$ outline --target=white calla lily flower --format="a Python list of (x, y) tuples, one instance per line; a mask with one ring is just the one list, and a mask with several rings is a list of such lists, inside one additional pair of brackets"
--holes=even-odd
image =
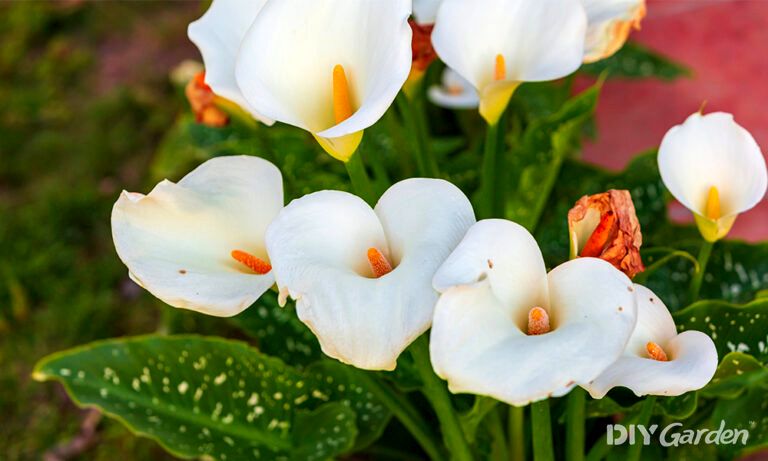
[(417, 23), (422, 24), (434, 24), (436, 20), (438, 10), (443, 1), (444, 0), (413, 0), (413, 15)]
[(439, 57), (475, 87), (480, 95), (480, 113), (491, 126), (496, 124), (515, 90), (522, 82), (547, 81), (566, 76), (576, 70), (582, 63), (587, 21), (586, 13), (580, 0), (474, 0), (444, 0), (438, 11), (437, 19), (432, 36), (434, 47)]
[(717, 350), (711, 338), (700, 331), (686, 331), (678, 334), (672, 317), (664, 303), (649, 289), (640, 285), (635, 285), (638, 307), (638, 319), (623, 356), (614, 363), (596, 379), (584, 387), (588, 390), (593, 398), (599, 399), (606, 395), (611, 388), (621, 386), (631, 389), (637, 396), (652, 395), (675, 396), (704, 387), (715, 374), (718, 364)]
[(295, 299), (298, 317), (315, 333), (325, 354), (362, 369), (395, 369), (397, 357), (412, 341), (429, 328), (437, 295), (431, 284), (432, 276), (474, 221), (474, 213), (468, 200), (459, 189), (446, 181), (434, 179), (409, 179), (396, 184), (386, 191), (373, 209), (357, 196), (342, 191), (320, 191), (293, 201), (285, 207), (268, 229), (266, 241), (283, 303), (288, 295)]
[(465, 79), (456, 72), (451, 69), (446, 67), (442, 76), (442, 84), (433, 86), (428, 89), (427, 96), (435, 105), (450, 109), (474, 109), (478, 107), (479, 103), (479, 97), (474, 87)]
[(719, 112), (704, 115), (698, 112), (688, 117), (684, 123), (669, 130), (663, 138), (658, 154), (658, 163), (662, 179), (667, 188), (676, 199), (693, 212), (696, 222), (703, 237), (708, 241), (713, 242), (726, 236), (733, 225), (738, 214), (751, 209), (764, 197), (768, 183), (768, 174), (765, 161), (759, 146), (749, 132), (735, 122), (731, 114)]
[(355, 151), (362, 138), (363, 130), (376, 122), (387, 110), (405, 82), (411, 69), (412, 52), (411, 45), (412, 32), (408, 22), (412, 4), (407, 0), (269, 0), (259, 11), (240, 44), (236, 62), (236, 80), (245, 97), (253, 107), (270, 118), (310, 131), (329, 154), (346, 162)]
[(188, 30), (188, 35), (190, 39), (197, 47), (201, 53), (206, 71), (205, 81), (217, 95), (233, 102), (248, 112), (256, 119), (268, 125), (272, 125), (274, 121), (258, 112), (246, 99), (236, 82), (235, 69), (240, 44), (257, 15), (267, 0), (213, 0), (211, 6), (203, 16), (189, 25)]
[(216, 316), (233, 316), (247, 308), (275, 283), (264, 241), (267, 227), (283, 206), (282, 178), (278, 169), (268, 161), (252, 156), (233, 156), (209, 159), (178, 182), (162, 181), (147, 195), (123, 192), (113, 208), (111, 221), (114, 244), (120, 258), (128, 267), (131, 278), (158, 298), (175, 307), (189, 309)]
[(588, 24), (584, 55), (584, 62), (591, 63), (609, 57), (619, 50), (625, 43), (632, 29), (640, 29), (640, 23), (646, 14), (645, 0), (582, 0), (588, 16)]
[(521, 226), (510, 221), (492, 219), (481, 221), (474, 225), (434, 276), (434, 287), (442, 293), (435, 309), (430, 344), (431, 361), (437, 374), (448, 381), (449, 389), (455, 393), (472, 393), (490, 396), (507, 403), (518, 406), (550, 397), (563, 395), (575, 386), (591, 382), (622, 354), (636, 322), (636, 304), (633, 285), (628, 277), (603, 260), (592, 258), (581, 258), (567, 262), (547, 273), (540, 249), (531, 234)]

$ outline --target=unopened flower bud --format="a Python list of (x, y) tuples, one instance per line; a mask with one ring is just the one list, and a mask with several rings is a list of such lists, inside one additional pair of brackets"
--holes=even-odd
[(185, 88), (185, 94), (196, 117), (197, 122), (212, 127), (220, 127), (224, 126), (228, 123), (229, 118), (225, 112), (215, 105), (216, 96), (211, 89), (205, 82), (205, 72), (198, 72), (189, 82)]

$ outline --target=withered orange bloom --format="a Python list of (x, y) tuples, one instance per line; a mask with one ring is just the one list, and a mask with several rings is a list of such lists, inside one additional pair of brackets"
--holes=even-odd
[(603, 193), (581, 197), (568, 214), (568, 220), (571, 245), (571, 258), (580, 257), (596, 257), (609, 262), (628, 276), (633, 277), (645, 269), (640, 257), (640, 248), (642, 244), (642, 234), (630, 193), (625, 190), (610, 190)]
[(210, 87), (205, 82), (205, 72), (199, 72), (189, 81), (185, 88), (185, 94), (196, 117), (197, 122), (212, 127), (221, 127), (226, 125), (229, 121), (229, 117), (225, 112), (215, 105), (216, 96)]

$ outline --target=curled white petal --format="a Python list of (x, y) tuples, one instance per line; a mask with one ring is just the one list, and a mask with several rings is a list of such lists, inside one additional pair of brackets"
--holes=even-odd
[[(635, 285), (638, 301), (638, 320), (624, 354), (595, 380), (584, 387), (589, 391), (593, 398), (601, 398), (611, 389), (618, 386), (629, 388), (638, 396), (651, 395), (675, 396), (704, 387), (712, 379), (718, 364), (717, 350), (711, 338), (706, 334), (696, 331), (686, 331), (677, 335), (673, 319), (665, 305), (651, 290), (639, 285)], [(654, 342), (664, 350), (669, 360), (664, 362), (649, 358), (646, 348), (647, 342)]]
[[(409, 75), (411, 64), (411, 29), (407, 22), (411, 12), (410, 2), (405, 0), (281, 0), (268, 2), (259, 13), (241, 45), (236, 66), (237, 82), (250, 103), (261, 112), (276, 120), (308, 130), (323, 138), (333, 139), (361, 131), (376, 122), (389, 107)], [(337, 125), (333, 110), (333, 70), (336, 65), (343, 65), (349, 84), (354, 112), (352, 116)]]
[(442, 78), (442, 84), (433, 86), (428, 89), (428, 96), (431, 102), (439, 106), (450, 109), (474, 109), (478, 107), (479, 103), (479, 97), (475, 88), (466, 80), (450, 68), (446, 68), (443, 73)]
[(584, 57), (584, 62), (593, 62), (608, 57), (618, 51), (625, 42), (633, 27), (639, 29), (639, 24), (646, 13), (645, 0), (582, 0), (588, 16), (588, 25), (585, 44)]
[(506, 79), (510, 81), (544, 81), (562, 77), (576, 70), (581, 64), (582, 60), (587, 20), (585, 11), (579, 0), (545, 0), (539, 1), (517, 0), (445, 0), (439, 9), (432, 38), (435, 49), (442, 60), (482, 92), (485, 86), (493, 82), (495, 57), (500, 54), (504, 57), (506, 65)]
[(204, 62), (206, 73), (205, 81), (215, 93), (236, 103), (249, 112), (257, 119), (266, 124), (271, 125), (274, 121), (258, 113), (246, 100), (237, 84), (235, 76), (235, 66), (237, 54), (244, 36), (264, 4), (267, 0), (214, 0), (205, 14), (188, 26), (188, 35), (191, 41), (198, 47)]
[(215, 316), (232, 316), (247, 308), (274, 283), (272, 272), (262, 275), (253, 274), (230, 256), (233, 250), (245, 251), (268, 261), (264, 240), (266, 228), (282, 207), (283, 196), (281, 175), (274, 165), (258, 157), (237, 156), (215, 158), (206, 162), (175, 184), (169, 181), (160, 182), (148, 195), (123, 192), (112, 210), (112, 234), (118, 255), (128, 268), (132, 278), (158, 298), (175, 307), (190, 309)]
[(486, 279), (489, 287), (515, 321), (520, 322), (527, 318), (528, 310), (536, 305), (549, 306), (549, 299), (546, 269), (541, 252), (532, 235), (525, 228), (511, 221), (496, 219), (481, 220), (470, 228), (460, 243), (436, 273), (433, 282), (435, 289), (445, 294), (453, 286), (471, 285)]
[[(437, 295), (431, 285), (431, 280), (437, 268), (456, 245), (474, 220), (473, 212), (468, 200), (456, 187), (445, 181), (430, 179), (409, 179), (394, 185), (383, 195), (374, 210), (357, 197), (347, 193), (335, 191), (318, 192), (294, 201), (282, 211), (267, 231), (267, 244), (278, 286), (296, 300), (298, 317), (317, 335), (324, 353), (343, 362), (365, 369), (393, 369), (400, 353), (417, 337), (429, 328)], [(379, 278), (374, 278), (366, 256), (368, 248), (377, 248), (391, 263), (395, 270)]]
[[(549, 397), (562, 395), (575, 385), (590, 382), (621, 355), (635, 322), (636, 308), (631, 281), (607, 262), (591, 258), (581, 258), (561, 265), (544, 277), (544, 295), (540, 291), (541, 255), (527, 232), (513, 223), (489, 219), (475, 225), (435, 277), (435, 285), (444, 290), (435, 309), (430, 346), (431, 359), (437, 374), (447, 380), (452, 392), (488, 395), (513, 405), (522, 405)], [(543, 335), (527, 335), (527, 312), (538, 305), (549, 312), (553, 330)], [(481, 267), (475, 260), (487, 260), (487, 253), (494, 250), (491, 273)], [(526, 266), (534, 275), (525, 272)], [(461, 265), (470, 265), (465, 271)]]
[(658, 162), (662, 178), (667, 188), (678, 201), (698, 215), (704, 215), (710, 187), (716, 187), (719, 192), (721, 215), (725, 217), (734, 216), (752, 208), (762, 199), (768, 186), (768, 175), (764, 158), (759, 147), (749, 132), (735, 122), (731, 114), (717, 112), (704, 115), (697, 112), (688, 117), (684, 123), (669, 130), (664, 137), (659, 149)]

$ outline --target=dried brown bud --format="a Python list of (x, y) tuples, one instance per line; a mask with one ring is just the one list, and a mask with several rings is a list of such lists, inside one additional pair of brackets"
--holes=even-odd
[(205, 72), (199, 72), (188, 83), (185, 88), (185, 94), (196, 117), (197, 122), (213, 127), (220, 127), (224, 126), (228, 123), (229, 118), (225, 112), (215, 105), (216, 97), (211, 88), (205, 82)]
[(435, 24), (419, 24), (412, 19), (408, 20), (412, 30), (412, 65), (410, 73), (407, 80), (404, 85), (404, 91), (409, 97), (413, 96), (415, 90), (425, 74), (428, 67), (437, 57), (431, 41), (431, 35)]
[(603, 193), (582, 197), (568, 213), (568, 220), (571, 245), (571, 257), (596, 257), (609, 262), (631, 278), (644, 270), (640, 255), (640, 248), (642, 244), (642, 234), (630, 193), (625, 190), (610, 190)]
[(421, 25), (410, 19), (409, 22), (413, 32), (412, 39), (412, 64), (413, 68), (419, 71), (425, 71), (428, 67), (437, 57), (431, 41), (431, 36), (434, 26), (433, 24)]

